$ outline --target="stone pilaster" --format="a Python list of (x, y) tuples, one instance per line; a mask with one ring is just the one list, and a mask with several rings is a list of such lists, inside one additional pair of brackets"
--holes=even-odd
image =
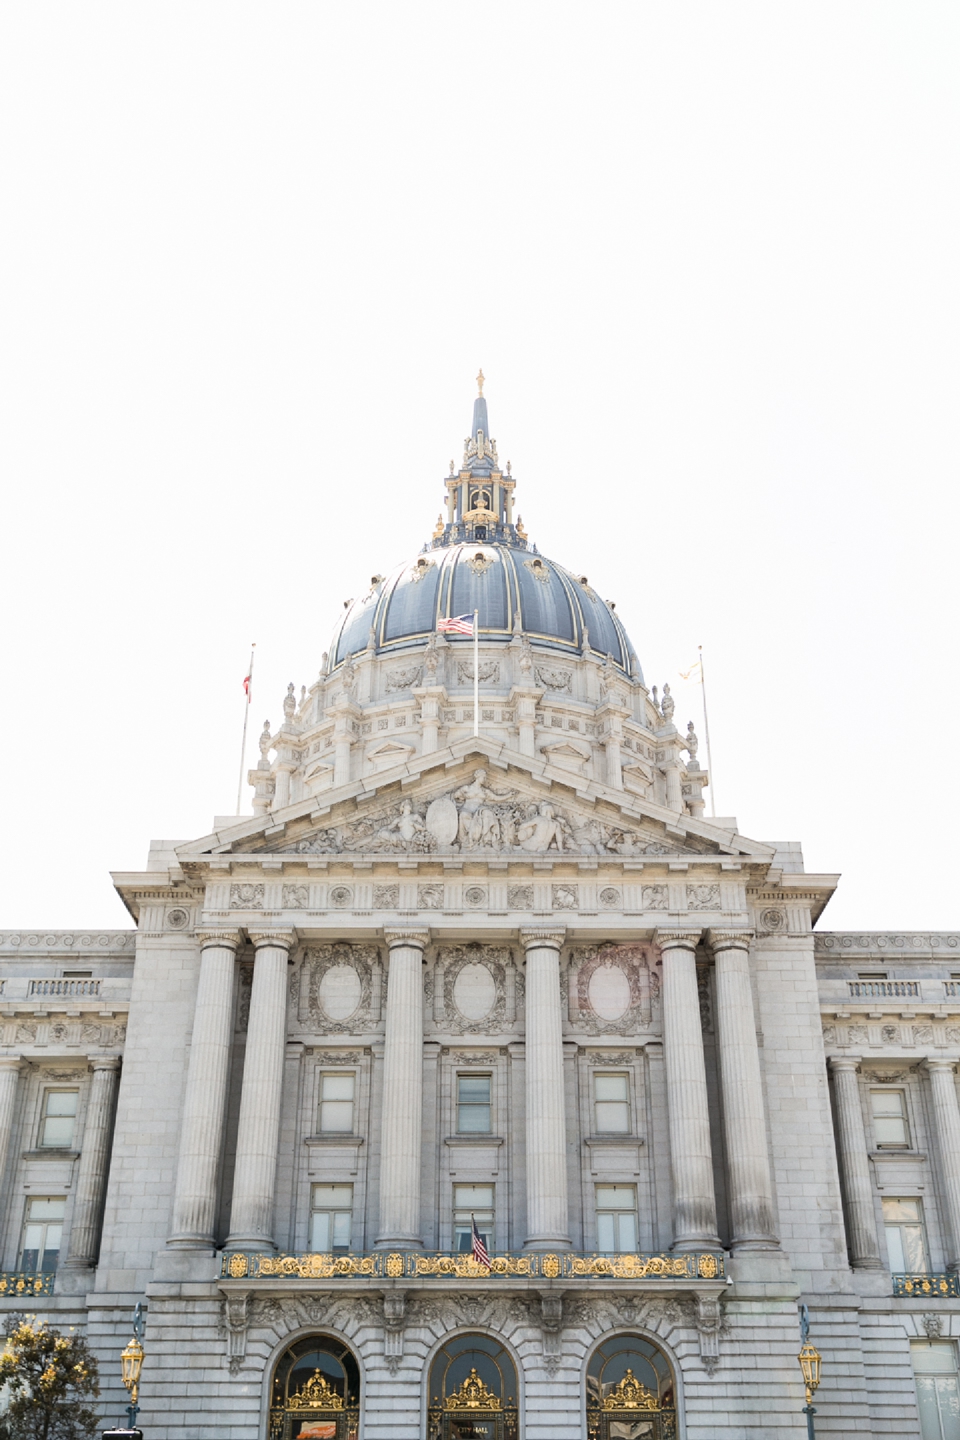
[(874, 1192), (870, 1174), (858, 1076), (860, 1057), (831, 1057), (828, 1062), (833, 1076), (840, 1164), (846, 1212), (848, 1245), (852, 1267), (859, 1269), (881, 1269), (874, 1203)]
[(273, 1216), (279, 1136), (284, 1051), (286, 1034), (287, 968), (289, 954), (297, 940), (291, 932), (263, 932), (250, 935), (256, 949), (241, 1097), (231, 1216), (231, 1232), (227, 1242), (230, 1248), (267, 1251), (274, 1249)]
[(103, 1206), (110, 1161), (110, 1142), (113, 1126), (120, 1061), (118, 1057), (97, 1057), (90, 1060), (93, 1076), (88, 1099), (67, 1258), (65, 1264), (67, 1268), (89, 1268), (97, 1262)]
[(926, 1063), (933, 1103), (934, 1122), (941, 1168), (941, 1179), (948, 1217), (951, 1242), (948, 1252), (948, 1269), (953, 1270), (960, 1268), (960, 1106), (958, 1102), (955, 1076), (956, 1060), (927, 1058)]
[(674, 1210), (673, 1249), (685, 1250), (719, 1246), (706, 1077), (695, 959), (700, 932), (659, 931), (655, 939), (662, 953), (664, 1053)]
[(749, 966), (750, 934), (712, 930), (708, 936), (715, 957), (716, 1015), (727, 1160), (732, 1249), (770, 1249), (779, 1246), (775, 1232), (772, 1180), (767, 1141), (763, 1089)]
[(183, 1113), (171, 1235), (167, 1243), (172, 1248), (211, 1249), (216, 1241), (214, 1233), (219, 1163), (223, 1137), (233, 1020), (236, 955), (241, 940), (238, 931), (206, 931), (199, 935), (201, 947), (200, 970)]
[(18, 1056), (0, 1057), (0, 1181), (4, 1174), (16, 1110), (16, 1098), (22, 1059)]
[(420, 1205), (423, 1083), (423, 959), (430, 934), (424, 930), (385, 931), (389, 954), (387, 1001), (385, 1023), (380, 1181), (380, 1215), (377, 1248), (421, 1248)]
[(522, 929), (526, 974), (525, 1015), (525, 1058), (527, 1225), (526, 1249), (570, 1248), (567, 1187), (561, 999), (559, 958), (565, 932), (552, 929)]

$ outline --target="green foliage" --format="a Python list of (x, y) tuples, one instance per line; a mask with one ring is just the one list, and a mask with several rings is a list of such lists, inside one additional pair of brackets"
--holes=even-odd
[(99, 1432), (97, 1411), (86, 1402), (100, 1393), (97, 1364), (85, 1340), (74, 1334), (64, 1334), (39, 1322), (20, 1319), (7, 1330), (5, 1351), (0, 1358), (0, 1386), (4, 1386), (9, 1397), (8, 1409), (0, 1417), (0, 1440), (92, 1440)]

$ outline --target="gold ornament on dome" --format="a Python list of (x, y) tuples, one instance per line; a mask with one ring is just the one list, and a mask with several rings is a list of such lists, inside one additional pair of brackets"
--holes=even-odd
[(449, 1411), (467, 1409), (500, 1410), (501, 1406), (500, 1400), (496, 1394), (484, 1384), (476, 1369), (472, 1368), (459, 1389), (446, 1397), (443, 1406)]
[(623, 1378), (602, 1401), (602, 1410), (656, 1410), (660, 1409), (658, 1397), (646, 1388), (634, 1375), (633, 1370), (628, 1367)]
[(318, 1368), (295, 1394), (289, 1397), (286, 1409), (291, 1410), (342, 1410), (344, 1406), (343, 1399), (326, 1379)]

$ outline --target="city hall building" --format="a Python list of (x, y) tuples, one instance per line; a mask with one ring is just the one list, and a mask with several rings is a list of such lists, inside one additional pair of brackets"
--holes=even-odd
[[(133, 922), (124, 931), (0, 932), (3, 1308), (84, 1330), (102, 1362), (106, 1424), (123, 1418), (119, 1357), (137, 1301), (147, 1311), (140, 1420), (148, 1440), (796, 1440), (806, 1435), (798, 1316), (805, 1303), (822, 1365), (817, 1434), (957, 1440), (960, 1223), (960, 946), (958, 934), (831, 933), (822, 918), (839, 877), (805, 871), (799, 844), (743, 836), (732, 818), (705, 817), (706, 770), (690, 718), (650, 685), (600, 577), (579, 575), (540, 554), (516, 513), (512, 467), (500, 465), (481, 393), (459, 469), (451, 463), (443, 512), (421, 552), (370, 582), (345, 610), (313, 686), (286, 694), (280, 727), (263, 729), (249, 816), (218, 819), (205, 837), (153, 842), (144, 870), (112, 877)], [(479, 612), (475, 716), (473, 614)]]

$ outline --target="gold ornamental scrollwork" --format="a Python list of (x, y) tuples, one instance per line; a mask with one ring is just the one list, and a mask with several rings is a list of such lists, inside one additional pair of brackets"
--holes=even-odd
[(289, 1397), (286, 1407), (290, 1411), (305, 1410), (342, 1410), (344, 1406), (343, 1399), (326, 1379), (318, 1368), (295, 1394)]
[(698, 1272), (701, 1278), (709, 1279), (713, 1279), (717, 1277), (719, 1270), (719, 1266), (716, 1256), (709, 1253), (705, 1253), (699, 1256), (698, 1268)]
[(532, 1276), (536, 1274), (536, 1257), (526, 1255), (516, 1256), (492, 1256), (489, 1268), (477, 1262), (471, 1253), (451, 1255), (413, 1255), (411, 1259), (413, 1276), (431, 1276), (465, 1278), (486, 1278), (491, 1275), (504, 1276)]
[(568, 1256), (566, 1273), (573, 1277), (581, 1276), (638, 1279), (653, 1277), (676, 1278), (692, 1278), (696, 1273), (693, 1256), (649, 1256), (628, 1253), (608, 1256)]
[(444, 1408), (450, 1411), (469, 1409), (486, 1410), (500, 1410), (501, 1406), (500, 1400), (493, 1390), (486, 1386), (475, 1368), (472, 1368), (459, 1389), (448, 1395), (444, 1401)]
[(628, 1367), (623, 1378), (608, 1394), (602, 1401), (602, 1409), (606, 1411), (615, 1410), (644, 1410), (655, 1411), (660, 1408), (658, 1397), (645, 1387), (635, 1376), (633, 1371)]
[(242, 1278), (247, 1275), (249, 1266), (246, 1255), (239, 1253), (235, 1253), (230, 1256), (227, 1265), (227, 1274), (232, 1278)]
[(260, 1276), (295, 1276), (301, 1278), (331, 1278), (341, 1276), (373, 1276), (377, 1274), (377, 1255), (359, 1256), (323, 1254), (309, 1254), (301, 1256), (285, 1255), (274, 1257), (264, 1255), (259, 1257), (258, 1268)]

